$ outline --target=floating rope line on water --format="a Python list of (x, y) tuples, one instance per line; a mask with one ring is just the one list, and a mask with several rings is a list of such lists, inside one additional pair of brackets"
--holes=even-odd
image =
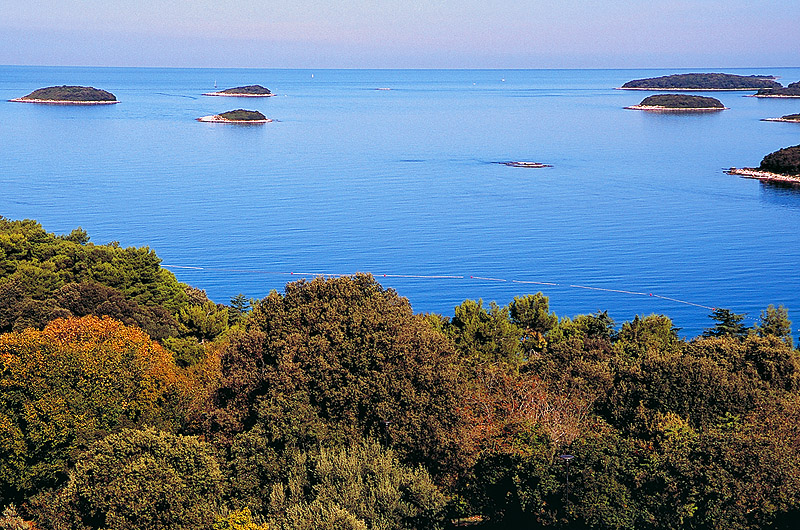
[[(474, 280), (490, 282), (506, 282), (510, 283), (539, 285), (587, 290), (655, 298), (713, 311), (718, 308), (689, 301), (657, 294), (623, 289), (616, 289), (573, 284), (561, 284), (553, 282), (549, 282), (477, 276), (451, 275), (420, 275), (410, 274), (368, 273), (378, 278), (428, 279), (433, 280)], [(279, 275), (304, 277), (341, 277), (351, 275), (345, 273), (272, 271), (255, 269), (244, 269), (172, 265), (161, 265), (166, 268), (205, 271), (242, 273), (272, 275)]]

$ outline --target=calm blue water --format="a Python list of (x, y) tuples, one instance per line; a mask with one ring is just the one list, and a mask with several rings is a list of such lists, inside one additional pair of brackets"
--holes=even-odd
[[(213, 300), (225, 302), (238, 293), (259, 298), (303, 273), (345, 273), (368, 271), (409, 299), (416, 311), (452, 315), (453, 307), (468, 297), (507, 304), (514, 296), (543, 290), (560, 316), (607, 309), (619, 323), (638, 314), (665, 313), (691, 337), (710, 325), (707, 309), (653, 297), (569, 287), (576, 285), (656, 294), (711, 307), (727, 307), (755, 318), (769, 304), (785, 304), (800, 325), (800, 190), (776, 187), (723, 174), (722, 167), (756, 165), (766, 153), (800, 142), (800, 125), (758, 121), (800, 111), (800, 100), (747, 98), (740, 92), (714, 93), (731, 110), (702, 115), (663, 115), (623, 110), (649, 93), (612, 90), (629, 79), (669, 74), (678, 70), (505, 70), (489, 71), (161, 69), (25, 67), (0, 68), (0, 216), (38, 219), (49, 232), (64, 233), (82, 225), (97, 244), (115, 240), (126, 246), (151, 246), (166, 264), (204, 269), (171, 268), (180, 280), (205, 289)], [(112, 91), (121, 104), (93, 107), (38, 106), (4, 101), (54, 84), (85, 84)], [(240, 107), (259, 110), (278, 121), (261, 126), (199, 124), (194, 118)], [(271, 99), (203, 98), (216, 82), (220, 88), (259, 83), (279, 94)], [(800, 79), (800, 67), (725, 71), (781, 75), (785, 84)], [(495, 163), (508, 160), (541, 161), (555, 167), (536, 170), (506, 167)], [(382, 274), (464, 276), (438, 279), (386, 277)], [(549, 282), (559, 285), (517, 284), (510, 280)], [(471, 275), (509, 280), (504, 282), (473, 279)]]

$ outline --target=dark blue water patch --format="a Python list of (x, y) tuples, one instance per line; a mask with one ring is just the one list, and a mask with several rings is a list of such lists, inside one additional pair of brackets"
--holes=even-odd
[[(635, 314), (666, 313), (691, 337), (711, 325), (708, 307), (727, 307), (755, 318), (769, 304), (784, 304), (794, 316), (800, 307), (797, 276), (775, 272), (795, 270), (800, 254), (800, 196), (795, 192), (724, 174), (721, 167), (757, 165), (767, 152), (798, 143), (795, 128), (758, 120), (788, 113), (786, 101), (768, 102), (727, 92), (718, 96), (731, 109), (709, 116), (656, 116), (621, 109), (644, 95), (611, 89), (631, 79), (677, 72), (661, 70), (486, 70), (469, 71), (56, 68), (0, 67), (0, 95), (18, 96), (65, 79), (113, 91), (123, 102), (108, 107), (56, 108), (0, 102), (0, 190), (0, 216), (39, 219), (48, 230), (64, 234), (81, 225), (97, 243), (118, 240), (122, 245), (151, 246), (167, 264), (201, 269), (172, 269), (180, 280), (206, 289), (213, 299), (223, 303), (240, 292), (258, 298), (298, 277), (290, 272), (332, 273), (375, 272), (380, 282), (409, 298), (415, 310), (453, 315), (453, 307), (468, 297), (507, 303), (515, 296), (543, 290), (558, 315), (572, 315), (608, 309), (616, 321), (630, 320)], [(245, 103), (277, 121), (262, 127), (206, 127), (193, 119), (242, 105), (199, 95), (212, 89), (215, 79), (220, 87), (259, 83), (280, 95)], [(509, 168), (493, 162), (511, 160), (535, 161), (554, 165), (544, 169)], [(745, 69), (730, 73), (782, 73), (786, 79), (800, 79), (800, 69)]]

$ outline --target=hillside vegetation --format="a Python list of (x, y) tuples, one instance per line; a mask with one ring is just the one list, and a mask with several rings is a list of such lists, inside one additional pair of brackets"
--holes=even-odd
[(787, 87), (767, 88), (759, 90), (756, 95), (759, 96), (785, 96), (800, 97), (800, 82), (790, 83)]
[(267, 95), (272, 94), (270, 90), (260, 85), (248, 85), (239, 87), (231, 88), (220, 91), (221, 93), (236, 94), (261, 95)]
[(42, 88), (36, 90), (21, 99), (31, 99), (61, 101), (79, 101), (83, 102), (102, 101), (116, 101), (116, 97), (112, 93), (91, 87), (79, 86), (70, 86), (65, 85)]
[(661, 94), (647, 97), (638, 105), (643, 106), (656, 106), (668, 108), (724, 108), (724, 106), (718, 99), (710, 97), (697, 96), (682, 94)]
[(219, 114), (220, 117), (232, 121), (257, 121), (266, 120), (266, 116), (260, 112), (256, 111), (240, 109), (230, 111)]
[[(47, 233), (37, 222), (1, 220), (0, 225), (0, 288), (5, 289), (0, 315), (5, 325), (0, 342), (0, 528), (52, 530), (269, 530), (341, 529), (345, 530), (444, 529), (467, 520), (487, 529), (792, 530), (800, 516), (800, 354), (794, 347), (786, 308), (769, 306), (749, 328), (740, 314), (717, 308), (702, 337), (684, 340), (666, 315), (638, 316), (618, 326), (605, 311), (571, 317), (555, 315), (543, 293), (519, 296), (505, 306), (467, 299), (449, 316), (414, 314), (408, 301), (367, 274), (296, 281), (258, 301), (236, 296), (228, 306), (216, 306), (160, 268), (152, 250), (92, 244), (80, 228), (63, 237)], [(155, 336), (119, 309), (155, 308), (179, 329)], [(164, 347), (189, 336), (197, 347), (192, 363), (181, 362), (180, 349)], [(574, 455), (567, 468), (560, 455)], [(104, 295), (82, 296), (83, 289)], [(66, 303), (81, 299), (80, 309)]]
[(792, 175), (800, 175), (800, 145), (784, 148), (769, 154), (764, 157), (760, 165), (760, 169), (776, 173)]
[(625, 83), (621, 88), (626, 89), (688, 89), (707, 90), (711, 89), (722, 90), (755, 90), (763, 88), (781, 88), (780, 83), (776, 82), (772, 76), (744, 76), (720, 73), (689, 73), (687, 74), (676, 74), (659, 77), (633, 80)]

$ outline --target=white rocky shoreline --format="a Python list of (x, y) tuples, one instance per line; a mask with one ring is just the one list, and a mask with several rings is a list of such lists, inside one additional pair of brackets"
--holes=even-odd
[(732, 167), (724, 172), (731, 175), (737, 175), (744, 178), (756, 179), (763, 181), (788, 183), (796, 185), (800, 185), (800, 175), (796, 176), (775, 173), (754, 168), (736, 168)]
[(225, 123), (248, 124), (258, 124), (269, 123), (273, 121), (272, 119), (266, 118), (263, 120), (233, 120), (227, 119), (219, 115), (210, 115), (197, 118), (196, 120), (201, 122), (216, 123)]
[(276, 95), (272, 93), (266, 94), (237, 93), (215, 92), (211, 92), (207, 93), (203, 93), (202, 96), (210, 96), (233, 97), (249, 97), (253, 98), (262, 97), (271, 97)]
[(653, 106), (633, 105), (624, 107), (624, 109), (633, 110), (637, 110), (661, 112), (700, 112), (717, 111), (728, 110), (728, 107), (699, 107), (683, 108), (659, 106)]
[(759, 88), (662, 88), (654, 87), (650, 88), (640, 87), (614, 87), (615, 90), (628, 90), (651, 91), (655, 92), (666, 91), (702, 91), (706, 92), (715, 91), (722, 91), (726, 92), (731, 91), (756, 91), (761, 89)]
[(29, 103), (44, 104), (67, 105), (102, 105), (119, 103), (119, 100), (107, 101), (91, 101), (69, 100), (58, 100), (36, 99), (26, 98), (16, 98), (8, 100), (10, 102), (18, 102)]

